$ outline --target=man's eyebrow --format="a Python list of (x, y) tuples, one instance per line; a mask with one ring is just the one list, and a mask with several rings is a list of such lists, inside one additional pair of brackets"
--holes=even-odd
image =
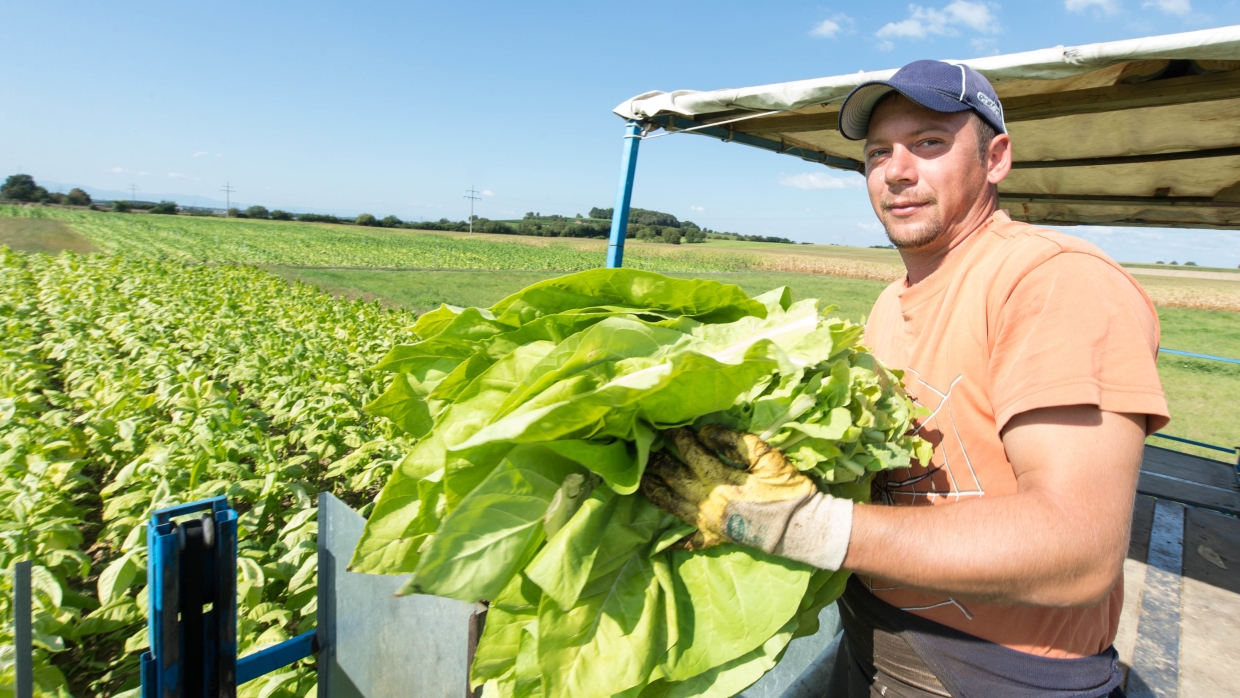
[[(951, 129), (938, 125), (926, 125), (911, 132), (911, 137), (918, 137), (933, 132), (952, 133)], [(867, 149), (873, 145), (884, 145), (890, 141), (875, 141), (867, 140), (862, 148)]]

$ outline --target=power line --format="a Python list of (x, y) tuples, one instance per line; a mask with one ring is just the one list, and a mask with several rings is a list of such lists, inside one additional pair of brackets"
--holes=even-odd
[(230, 183), (226, 182), (226, 185), (221, 189), (226, 195), (226, 217), (229, 217), (231, 208), (231, 203), (230, 201), (231, 193), (235, 193), (235, 189), (231, 187)]
[(467, 194), (463, 198), (469, 199), (470, 201), (469, 233), (472, 234), (472, 230), (474, 218), (474, 202), (481, 199), (476, 195), (481, 193), (474, 189), (472, 184), (471, 189), (467, 190)]
[(131, 184), (129, 188), (131, 192), (131, 203), (136, 205), (136, 193), (140, 188), (135, 184)]

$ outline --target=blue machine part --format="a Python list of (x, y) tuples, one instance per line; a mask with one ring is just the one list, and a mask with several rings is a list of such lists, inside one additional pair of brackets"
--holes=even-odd
[(141, 656), (142, 698), (222, 698), (235, 695), (237, 685), (304, 658), (315, 652), (313, 631), (238, 660), (236, 631), (237, 515), (224, 496), (154, 511), (147, 527), (148, 559), (148, 628), (150, 649)]
[(623, 255), (638, 151), (642, 136), (642, 129), (639, 122), (630, 120), (626, 123), (622, 159), (621, 175), (614, 205), (606, 264), (606, 268), (621, 268), (623, 263)]

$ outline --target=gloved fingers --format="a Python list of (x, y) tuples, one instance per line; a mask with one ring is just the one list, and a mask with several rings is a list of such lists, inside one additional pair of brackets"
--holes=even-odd
[(739, 466), (752, 471), (754, 466), (762, 456), (771, 451), (771, 447), (754, 434), (734, 431), (719, 425), (712, 424), (703, 428), (699, 435), (702, 442)]
[(675, 444), (683, 460), (701, 481), (712, 484), (726, 484), (739, 485), (744, 481), (743, 472), (729, 467), (718, 459), (715, 455), (705, 448), (690, 428), (677, 428), (664, 432)]
[(663, 511), (674, 515), (689, 524), (696, 526), (699, 512), (697, 503), (686, 497), (681, 491), (685, 487), (677, 487), (673, 482), (683, 483), (683, 476), (693, 477), (686, 467), (669, 454), (660, 452), (652, 455), (640, 484), (640, 489), (650, 502)]
[(700, 530), (681, 540), (677, 545), (688, 551), (695, 551), (713, 547), (727, 541), (722, 537), (706, 532)]
[(718, 425), (707, 425), (698, 436), (707, 446), (718, 451), (726, 457), (747, 468), (749, 472), (768, 484), (786, 484), (801, 480), (802, 476), (797, 468), (791, 464), (780, 450), (772, 447), (754, 434), (734, 431)]

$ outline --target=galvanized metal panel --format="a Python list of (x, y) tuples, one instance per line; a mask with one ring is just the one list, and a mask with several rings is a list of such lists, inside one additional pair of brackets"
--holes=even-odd
[(460, 698), (466, 690), (468, 625), (474, 606), (462, 602), (430, 596), (395, 597), (405, 577), (358, 574), (347, 571), (347, 565), (366, 521), (336, 497), (324, 492), (319, 496), (319, 626), (321, 651), (319, 657), (319, 698), (387, 698), (393, 696)]
[[(739, 695), (745, 698), (806, 698), (822, 695), (821, 686), (817, 686), (818, 681), (810, 679), (823, 674), (824, 666), (828, 673), (834, 658), (834, 651), (826, 651), (836, 646), (835, 641), (840, 632), (839, 614), (835, 604), (830, 604), (819, 613), (820, 630), (815, 635), (798, 638), (792, 642), (778, 664), (759, 681)], [(804, 676), (806, 680), (798, 681)]]

